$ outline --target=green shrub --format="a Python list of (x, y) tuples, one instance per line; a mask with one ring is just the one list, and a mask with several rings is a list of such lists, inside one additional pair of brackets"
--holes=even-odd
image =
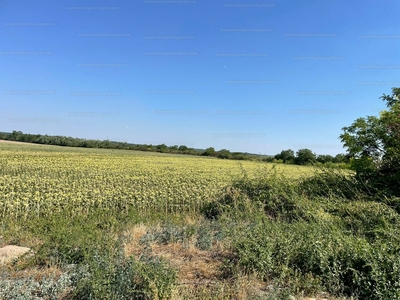
[(76, 216), (72, 217), (66, 212), (50, 216), (47, 218), (41, 218), (30, 220), (26, 223), (31, 227), (33, 234), (39, 236), (44, 242), (35, 249), (34, 264), (42, 266), (50, 265), (79, 264), (84, 263), (86, 259), (99, 249), (105, 250), (112, 247), (112, 236), (117, 227), (115, 218), (110, 214), (99, 210), (91, 216)]
[(73, 299), (171, 299), (172, 294), (176, 281), (176, 275), (175, 270), (171, 268), (167, 262), (161, 258), (146, 255), (137, 260), (132, 257), (126, 258), (121, 255), (114, 257), (106, 257), (98, 255), (94, 257), (89, 266), (90, 276), (80, 281)]
[(0, 276), (0, 299), (7, 300), (13, 300), (17, 299), (22, 300), (56, 299), (69, 299), (73, 292), (78, 282), (88, 275), (88, 274), (84, 267), (71, 265), (69, 268), (63, 269), (64, 273), (59, 277), (54, 274), (47, 275), (40, 278), (35, 278), (33, 276), (18, 278), (12, 278), (6, 275)]
[(367, 195), (361, 188), (360, 184), (355, 177), (351, 176), (348, 174), (328, 169), (323, 169), (322, 172), (315, 173), (313, 176), (302, 180), (299, 184), (299, 192), (304, 194), (310, 197), (317, 197), (321, 196), (323, 197), (342, 198), (352, 200), (362, 197), (366, 197)]
[(203, 205), (201, 212), (207, 219), (214, 220), (218, 219), (224, 212), (238, 212), (242, 211), (243, 212), (251, 211), (254, 207), (254, 203), (250, 203), (250, 198), (237, 187), (228, 187), (220, 199), (209, 202)]
[(181, 227), (170, 224), (166, 224), (161, 230), (152, 230), (148, 232), (140, 238), (140, 243), (145, 245), (154, 242), (162, 245), (166, 245), (172, 243), (183, 242), (187, 237), (187, 233), (186, 229)]
[[(230, 234), (232, 250), (237, 257), (227, 265), (233, 270), (254, 273), (264, 281), (272, 282), (276, 289), (284, 290), (291, 294), (313, 294), (324, 291), (333, 295), (355, 297), (361, 299), (400, 299), (400, 233), (400, 220), (398, 210), (400, 201), (393, 197), (389, 198), (372, 196), (364, 185), (351, 175), (330, 170), (325, 170), (309, 178), (290, 183), (284, 179), (271, 176), (254, 179), (243, 178), (232, 185), (248, 203), (262, 205), (266, 213), (261, 215), (257, 209), (245, 211), (241, 224), (227, 230), (225, 234)], [(236, 215), (233, 207), (241, 207), (232, 201), (227, 203), (233, 208), (219, 213), (227, 215), (221, 221)]]
[(207, 221), (200, 221), (198, 224), (178, 227), (174, 225), (168, 224), (164, 225), (161, 229), (156, 229), (150, 230), (139, 240), (142, 245), (150, 246), (150, 243), (155, 243), (163, 245), (166, 245), (170, 243), (182, 243), (187, 245), (190, 242), (191, 238), (195, 238), (195, 246), (201, 250), (210, 250), (215, 242), (223, 239), (221, 224), (216, 221), (211, 222), (206, 220)]
[(301, 219), (305, 220), (309, 220), (313, 218), (312, 214), (309, 210), (310, 203), (307, 203), (307, 199), (301, 198), (298, 193), (296, 185), (288, 179), (271, 174), (264, 177), (250, 180), (251, 179), (244, 178), (233, 183), (232, 187), (227, 188), (224, 195), (219, 200), (208, 203), (202, 208), (203, 215), (210, 219), (216, 219), (224, 213), (233, 214), (237, 216), (240, 215), (245, 218), (250, 213), (259, 212), (263, 212), (271, 218), (275, 220), (284, 220), (290, 222)]
[(340, 203), (328, 210), (327, 211), (331, 214), (339, 217), (346, 230), (350, 231), (353, 235), (363, 236), (372, 241), (379, 239), (392, 239), (394, 238), (398, 241), (400, 241), (399, 229), (400, 223), (400, 217), (398, 213), (387, 205), (383, 203), (368, 201), (356, 201), (352, 202), (346, 202)]
[[(287, 287), (294, 293), (302, 291), (308, 293), (314, 293), (320, 291), (328, 291), (333, 294), (339, 295), (358, 296), (362, 299), (400, 299), (400, 269), (399, 244), (394, 244), (379, 242), (372, 243), (363, 238), (350, 235), (333, 226), (324, 226), (324, 224), (299, 222), (291, 223), (265, 221), (251, 227), (241, 236), (234, 239), (233, 249), (237, 255), (237, 265), (248, 273), (255, 273), (264, 280), (275, 282), (278, 286)], [(309, 277), (309, 281), (304, 279)]]

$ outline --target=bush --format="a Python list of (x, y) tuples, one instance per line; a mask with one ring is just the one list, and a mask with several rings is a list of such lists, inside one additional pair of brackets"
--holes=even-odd
[(219, 218), (224, 212), (238, 212), (243, 211), (247, 213), (252, 205), (248, 197), (239, 189), (235, 187), (228, 187), (220, 199), (209, 202), (203, 205), (201, 209), (201, 213), (208, 219), (215, 220)]
[(353, 201), (355, 202), (343, 203), (339, 203), (330, 209), (326, 209), (327, 212), (340, 218), (340, 222), (344, 225), (346, 230), (352, 232), (352, 234), (365, 237), (369, 240), (374, 241), (377, 239), (395, 239), (400, 242), (399, 228), (400, 224), (400, 217), (397, 212), (384, 203), (381, 203), (369, 201)]
[[(250, 273), (255, 273), (264, 280), (272, 281), (279, 286), (287, 286), (288, 281), (292, 283), (290, 287), (292, 292), (302, 291), (309, 293), (326, 290), (333, 294), (339, 295), (358, 296), (362, 299), (400, 299), (400, 287), (398, 283), (400, 279), (400, 258), (397, 254), (400, 248), (392, 244), (380, 243), (371, 244), (365, 239), (347, 235), (336, 228), (313, 223), (298, 223), (292, 224), (274, 223), (266, 221), (253, 227), (240, 237), (235, 239), (234, 249), (237, 254), (237, 265)], [(306, 285), (305, 277), (311, 279)]]
[(191, 238), (194, 238), (196, 247), (201, 250), (211, 250), (213, 243), (222, 239), (222, 229), (219, 223), (215, 222), (206, 221), (204, 222), (200, 222), (200, 224), (180, 227), (168, 224), (161, 228), (162, 229), (151, 230), (144, 235), (140, 238), (140, 243), (150, 247), (150, 243), (155, 243), (165, 245), (172, 243), (189, 243)]
[(57, 299), (70, 299), (78, 282), (88, 275), (85, 269), (86, 268), (73, 266), (67, 268), (59, 278), (54, 274), (44, 277), (36, 279), (32, 276), (25, 278), (13, 278), (3, 277), (0, 281), (0, 299), (7, 300), (11, 300), (18, 299), (22, 300)]
[(292, 221), (302, 219), (309, 219), (312, 217), (308, 212), (307, 204), (299, 196), (297, 192), (296, 185), (288, 179), (283, 177), (279, 177), (275, 174), (268, 174), (260, 178), (250, 180), (245, 177), (233, 183), (233, 186), (226, 189), (225, 194), (217, 201), (210, 202), (203, 207), (202, 211), (205, 216), (210, 219), (215, 219), (225, 212), (229, 212), (246, 217), (246, 214), (254, 212), (263, 212), (271, 218), (276, 220), (283, 219), (281, 220)]
[(98, 255), (93, 257), (93, 261), (89, 264), (89, 268), (90, 276), (80, 281), (74, 296), (75, 299), (171, 299), (172, 294), (176, 281), (176, 274), (166, 261), (158, 257), (144, 256), (137, 260), (132, 257), (126, 258), (121, 255), (111, 258)]
[(54, 265), (61, 266), (65, 264), (79, 264), (84, 263), (86, 259), (92, 256), (93, 252), (100, 248), (107, 249), (112, 243), (112, 234), (115, 232), (117, 220), (109, 213), (99, 210), (88, 216), (77, 216), (71, 217), (68, 211), (52, 215), (46, 218), (35, 218), (34, 220), (27, 222), (32, 228), (33, 233), (40, 236), (43, 242), (35, 251), (34, 263), (41, 266)]
[(366, 198), (367, 194), (365, 190), (364, 192), (361, 187), (361, 183), (354, 177), (348, 174), (328, 169), (322, 169), (322, 172), (315, 173), (313, 176), (302, 180), (299, 185), (299, 191), (309, 197), (330, 197), (335, 198), (335, 197), (347, 199), (352, 200), (362, 197)]
[[(244, 178), (235, 182), (232, 186), (238, 194), (233, 200), (223, 202), (231, 209), (217, 210), (221, 214), (225, 214), (227, 218), (241, 214), (243, 223), (227, 231), (232, 240), (232, 250), (237, 257), (227, 265), (234, 270), (256, 274), (259, 278), (273, 285), (275, 290), (285, 291), (289, 294), (313, 294), (324, 291), (339, 296), (349, 296), (361, 299), (400, 299), (400, 242), (400, 218), (398, 212), (400, 201), (394, 197), (388, 198), (371, 195), (365, 185), (350, 174), (325, 169), (313, 176), (296, 182), (290, 182), (284, 178), (279, 178), (273, 174), (253, 179)], [(244, 211), (244, 205), (239, 202), (244, 198), (251, 208)], [(261, 206), (265, 211), (264, 215), (257, 209)], [(238, 207), (240, 212), (234, 212)]]

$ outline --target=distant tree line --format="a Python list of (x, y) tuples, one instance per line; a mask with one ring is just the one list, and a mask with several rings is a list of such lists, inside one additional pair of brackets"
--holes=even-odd
[(257, 155), (239, 152), (231, 152), (227, 149), (223, 149), (217, 152), (213, 147), (209, 147), (200, 155), (215, 157), (223, 159), (248, 160), (259, 160), (267, 162), (282, 163), (288, 164), (305, 165), (323, 165), (328, 167), (332, 167), (349, 168), (350, 156), (346, 154), (337, 154), (336, 156), (328, 155), (318, 155), (314, 153), (309, 149), (299, 149), (296, 153), (290, 149), (286, 150), (282, 150), (281, 153), (277, 154), (274, 156), (261, 155)]
[(350, 156), (345, 154), (337, 154), (336, 156), (328, 155), (318, 155), (314, 153), (309, 149), (299, 149), (296, 153), (290, 149), (286, 150), (282, 150), (280, 153), (275, 155), (273, 159), (269, 159), (273, 161), (278, 161), (282, 162), (286, 164), (307, 165), (324, 164), (328, 165), (329, 164), (340, 164), (344, 165), (349, 164), (350, 160)]
[(294, 153), (292, 149), (282, 151), (281, 153), (274, 156), (261, 155), (238, 152), (231, 152), (225, 148), (217, 151), (211, 146), (205, 150), (190, 148), (184, 145), (178, 145), (168, 146), (165, 144), (156, 145), (146, 144), (135, 144), (105, 140), (92, 140), (77, 138), (62, 136), (51, 136), (47, 135), (22, 133), (21, 131), (14, 131), (11, 133), (0, 132), (0, 139), (5, 140), (52, 145), (74, 147), (114, 149), (119, 149), (167, 153), (193, 155), (214, 157), (222, 159), (245, 160), (257, 160), (261, 161), (282, 163), (303, 165), (320, 163), (323, 164), (345, 164), (349, 162), (347, 156), (343, 154), (339, 154), (334, 157), (329, 155), (317, 155), (308, 149), (302, 149)]
[(42, 144), (62, 146), (75, 147), (93, 148), (116, 149), (134, 150), (167, 153), (176, 153), (194, 155), (200, 155), (202, 151), (188, 147), (183, 145), (179, 146), (178, 145), (170, 146), (163, 144), (158, 145), (136, 144), (106, 140), (103, 141), (62, 136), (53, 136), (37, 134), (31, 134), (23, 133), (20, 131), (14, 131), (11, 133), (0, 133), (0, 139), (14, 141)]

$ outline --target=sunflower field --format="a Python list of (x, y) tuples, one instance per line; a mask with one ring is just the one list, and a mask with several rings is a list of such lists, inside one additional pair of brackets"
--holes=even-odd
[[(273, 165), (265, 163), (245, 161), (241, 162), (211, 158), (120, 150), (92, 149), (60, 147), (39, 145), (0, 143), (0, 218), (6, 215), (21, 218), (34, 214), (40, 216), (69, 209), (75, 214), (89, 214), (92, 209), (99, 208), (105, 209), (116, 208), (122, 211), (134, 208), (140, 211), (152, 210), (169, 213), (188, 211), (197, 211), (205, 202), (215, 199), (224, 187), (243, 174), (250, 177), (271, 169)], [(277, 168), (287, 175), (296, 177), (312, 173), (312, 168), (282, 165)]]

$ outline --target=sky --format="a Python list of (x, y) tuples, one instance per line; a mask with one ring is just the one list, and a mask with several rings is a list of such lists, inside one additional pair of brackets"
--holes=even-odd
[(0, 132), (21, 131), (25, 133), (72, 136), (81, 138), (120, 141), (139, 144), (183, 145), (201, 149), (210, 148), (274, 155), (284, 149), (309, 149), (318, 154), (336, 154), (345, 152), (339, 137), (344, 126), (349, 126), (357, 118), (377, 114), (386, 107), (380, 96), (391, 93), (391, 87), (400, 87), (400, 23), (398, 19), (400, 1), (396, 0), (284, 0), (257, 1), (229, 0), (132, 0), (128, 1), (56, 0), (0, 0)]

